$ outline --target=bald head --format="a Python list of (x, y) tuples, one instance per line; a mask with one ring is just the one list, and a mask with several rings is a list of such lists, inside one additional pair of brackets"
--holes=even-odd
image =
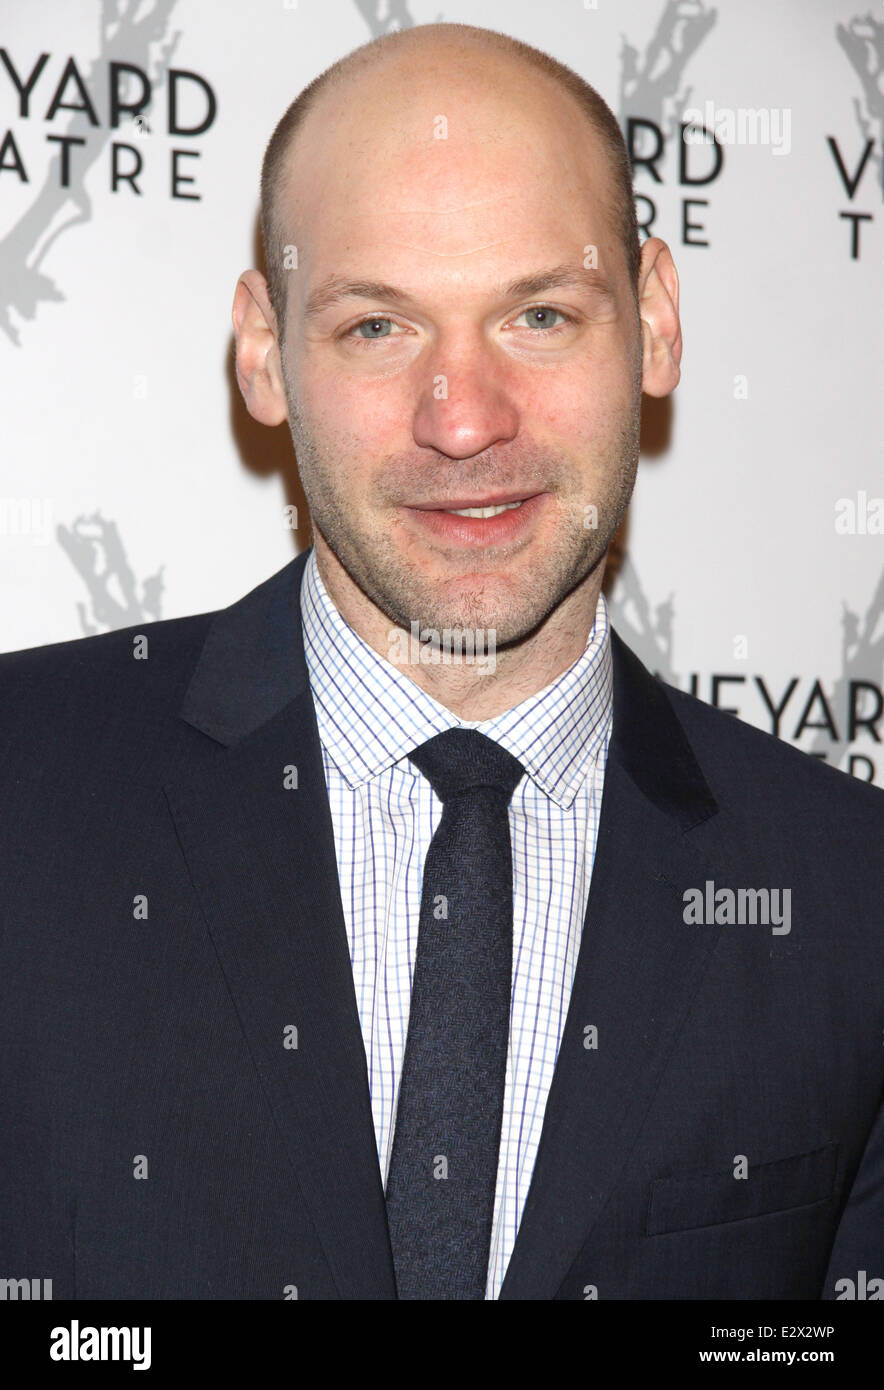
[[(463, 138), (469, 142), (474, 167), (476, 147), (490, 149), (509, 137), (528, 158), (532, 141), (536, 159), (545, 159), (544, 142), (576, 151), (576, 160), (595, 184), (632, 290), (636, 291), (641, 253), (633, 196), (631, 166), (620, 129), (610, 108), (592, 87), (570, 69), (539, 50), (500, 33), (457, 23), (419, 26), (379, 38), (351, 52), (313, 80), (291, 104), (276, 127), (265, 154), (261, 180), (261, 209), (269, 294), (282, 340), (287, 308), (286, 246), (301, 245), (300, 215), (309, 184), (314, 203), (326, 183), (319, 145), (327, 163), (335, 162), (331, 177), (358, 178), (358, 169), (384, 145), (400, 170), (423, 156), (433, 139)], [(481, 197), (481, 159), (476, 169), (476, 195)], [(567, 191), (550, 187), (551, 198)]]

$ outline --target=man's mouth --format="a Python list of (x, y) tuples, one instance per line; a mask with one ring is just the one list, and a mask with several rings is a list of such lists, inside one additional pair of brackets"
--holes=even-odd
[(414, 504), (404, 509), (425, 531), (450, 544), (458, 544), (470, 547), (509, 543), (528, 536), (535, 517), (548, 499), (545, 493), (510, 493), (475, 498), (462, 497)]
[(445, 511), (457, 514), (482, 517), (496, 514), (503, 510), (516, 507), (540, 494), (515, 492), (508, 492), (471, 498), (463, 497), (410, 504), (410, 510), (431, 511)]

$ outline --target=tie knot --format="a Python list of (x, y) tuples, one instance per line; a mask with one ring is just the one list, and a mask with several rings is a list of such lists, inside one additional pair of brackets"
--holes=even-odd
[(474, 729), (454, 728), (435, 736), (409, 754), (409, 759), (429, 781), (437, 795), (443, 802), (465, 790), (482, 787), (491, 787), (503, 791), (508, 805), (524, 771), (522, 764), (501, 746)]

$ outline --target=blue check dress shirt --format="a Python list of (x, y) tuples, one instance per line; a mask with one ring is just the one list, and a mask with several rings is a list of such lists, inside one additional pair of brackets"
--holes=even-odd
[(425, 858), (443, 806), (406, 755), (436, 734), (453, 727), (474, 727), (504, 747), (526, 767), (509, 810), (513, 857), (513, 973), (507, 1071), (486, 1299), (498, 1297), (512, 1253), (538, 1150), (544, 1115), (574, 978), (594, 858), (612, 714), (612, 665), (607, 607), (600, 595), (593, 627), (581, 657), (552, 683), (506, 712), (484, 721), (463, 721), (415, 684), (407, 668), (375, 653), (345, 621), (326, 592), (312, 549), (304, 571), (300, 600), (306, 661), (317, 720), (335, 839), (341, 897), (365, 1052), (382, 1182), (386, 1184), (407, 1031)]

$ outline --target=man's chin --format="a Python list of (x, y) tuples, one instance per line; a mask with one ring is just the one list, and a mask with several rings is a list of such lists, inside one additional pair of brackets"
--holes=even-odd
[(450, 630), (493, 634), (497, 648), (513, 645), (530, 635), (548, 615), (549, 608), (537, 602), (536, 593), (529, 602), (525, 597), (515, 597), (511, 591), (504, 591), (496, 596), (484, 592), (480, 595), (474, 592), (470, 595), (464, 594), (460, 602), (449, 592), (439, 594), (437, 600), (415, 605), (409, 609), (410, 616), (398, 624), (410, 632), (419, 628), (439, 631)]

